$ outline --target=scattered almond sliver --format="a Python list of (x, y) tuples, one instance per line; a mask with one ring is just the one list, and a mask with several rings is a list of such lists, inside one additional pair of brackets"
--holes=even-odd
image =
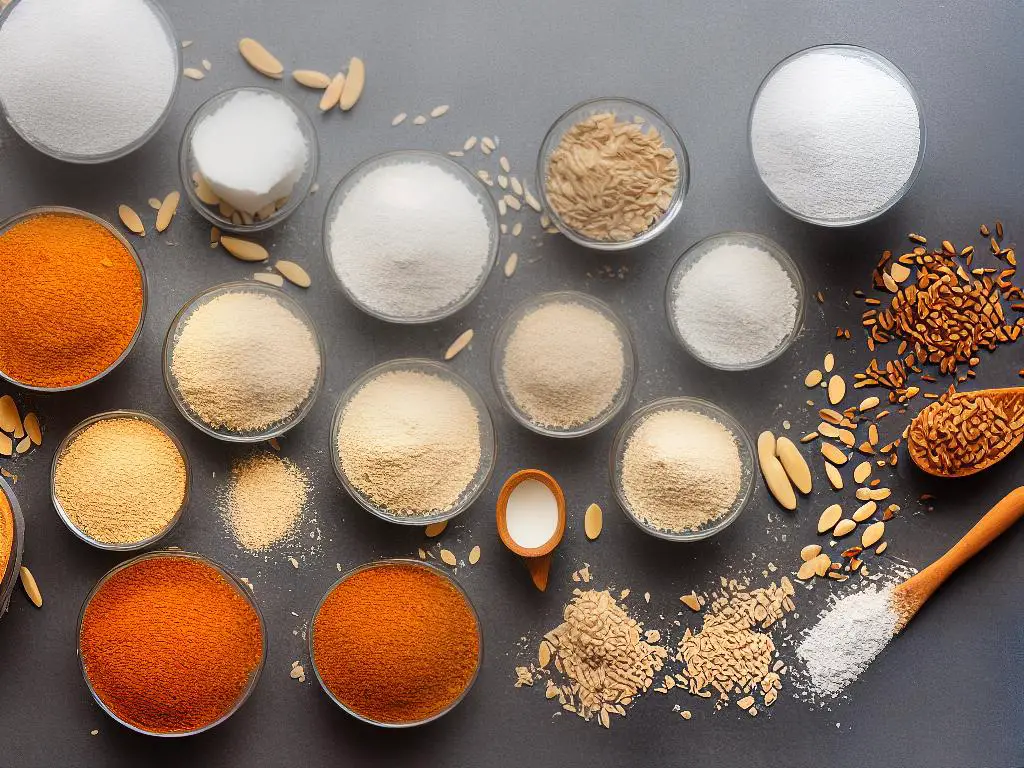
[(239, 41), (239, 51), (247, 63), (258, 72), (273, 79), (282, 79), (284, 68), (280, 61), (258, 42), (250, 38), (244, 38)]
[(157, 232), (164, 232), (167, 228), (176, 212), (180, 199), (180, 193), (177, 191), (171, 191), (164, 199), (161, 204), (157, 213), (156, 223), (155, 227)]
[(443, 548), (440, 552), (440, 557), (443, 562), (451, 567), (455, 567), (457, 564), (457, 559), (455, 555), (451, 551)]
[(603, 527), (603, 514), (599, 505), (592, 503), (588, 507), (585, 513), (584, 524), (585, 534), (589, 540), (596, 540), (599, 536)]
[(309, 288), (311, 284), (311, 279), (306, 270), (296, 263), (286, 260), (279, 260), (274, 265), (275, 269), (287, 280), (297, 286), (303, 288)]
[(319, 109), (323, 112), (327, 112), (339, 103), (346, 81), (344, 73), (337, 73), (324, 91), (319, 104)]
[(231, 255), (240, 260), (250, 262), (258, 262), (267, 260), (270, 257), (268, 251), (262, 246), (254, 242), (231, 236), (224, 235), (220, 238), (220, 242)]
[(458, 336), (445, 352), (444, 359), (447, 361), (452, 359), (462, 351), (472, 340), (474, 333), (473, 329), (468, 329)]
[(38, 418), (35, 413), (29, 413), (24, 420), (24, 429), (32, 444), (39, 446), (42, 442), (42, 434)]
[(481, 548), (478, 544), (471, 549), (471, 550), (468, 556), (468, 561), (470, 565), (475, 565), (479, 561), (481, 554)]
[(129, 205), (121, 204), (118, 208), (118, 215), (124, 226), (134, 233), (141, 236), (145, 236), (145, 228), (140, 216)]
[(360, 97), (365, 84), (365, 65), (359, 57), (352, 57), (349, 64), (348, 71), (344, 86), (340, 96), (339, 104), (342, 111), (348, 111), (354, 106)]
[(0, 398), (0, 430), (13, 434), (21, 423), (17, 406), (11, 395), (5, 395)]
[(254, 273), (253, 278), (255, 280), (278, 287), (283, 287), (284, 283), (284, 279), (280, 274), (261, 272), (259, 273)]
[(305, 87), (316, 89), (326, 89), (330, 84), (332, 79), (328, 74), (313, 70), (295, 70), (292, 74), (294, 80)]
[(22, 585), (28, 597), (35, 607), (41, 608), (43, 604), (43, 599), (35, 578), (27, 567), (21, 565), (20, 572), (20, 577)]
[(428, 538), (434, 538), (442, 534), (448, 525), (448, 521), (443, 521), (427, 525), (424, 532)]
[(509, 255), (509, 256), (504, 266), (504, 275), (508, 278), (512, 277), (516, 270), (518, 263), (518, 254), (514, 252)]
[(148, 203), (151, 208), (155, 210), (159, 210), (163, 202), (159, 199), (154, 197), (148, 198)]
[(184, 76), (194, 80), (201, 80), (205, 78), (205, 73), (201, 70), (196, 68), (188, 67), (183, 70), (183, 74)]

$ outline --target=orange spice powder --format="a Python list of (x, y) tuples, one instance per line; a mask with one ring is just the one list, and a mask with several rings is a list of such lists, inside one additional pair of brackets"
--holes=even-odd
[(45, 213), (27, 218), (0, 235), (0, 273), (3, 277), (4, 300), (0, 304), (0, 370), (19, 383), (40, 387), (55, 388), (78, 385), (106, 371), (128, 347), (141, 320), (143, 301), (143, 276), (127, 248), (103, 226), (83, 216), (64, 213)]
[(9, 562), (13, 554), (14, 534), (14, 527), (13, 512), (9, 501), (4, 493), (0, 490), (0, 579), (6, 571)]

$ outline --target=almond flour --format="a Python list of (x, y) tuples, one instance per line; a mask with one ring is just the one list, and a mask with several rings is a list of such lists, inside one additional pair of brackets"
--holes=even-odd
[(230, 479), (221, 499), (220, 511), (228, 529), (241, 548), (252, 553), (262, 553), (295, 537), (303, 520), (310, 491), (309, 481), (304, 471), (290, 461), (273, 453), (264, 452), (236, 461), (232, 467)]

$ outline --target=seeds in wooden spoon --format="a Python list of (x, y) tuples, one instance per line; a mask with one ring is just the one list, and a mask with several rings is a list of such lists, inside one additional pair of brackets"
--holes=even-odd
[(324, 92), (319, 103), (319, 109), (323, 112), (328, 111), (337, 105), (341, 96), (345, 83), (345, 77), (343, 73), (338, 73), (334, 77)]
[(776, 442), (776, 454), (793, 485), (802, 493), (809, 494), (812, 489), (812, 480), (810, 470), (805, 460), (794, 443), (788, 438), (783, 436), (778, 438)]
[(848, 518), (846, 519), (842, 519), (834, 526), (832, 533), (834, 537), (839, 538), (847, 535), (853, 531), (857, 526), (856, 522)]
[(274, 267), (285, 279), (297, 286), (303, 288), (309, 288), (311, 284), (311, 278), (304, 268), (298, 264), (287, 260), (279, 260), (275, 263)]
[(244, 38), (239, 41), (239, 51), (247, 63), (258, 72), (273, 79), (282, 79), (284, 68), (280, 61), (269, 52), (262, 44), (250, 38)]
[(784, 508), (790, 510), (796, 509), (797, 503), (796, 496), (789, 478), (781, 462), (775, 454), (775, 437), (771, 432), (765, 431), (758, 436), (757, 445), (759, 464), (769, 490), (778, 503)]
[(332, 79), (328, 74), (313, 70), (295, 70), (292, 74), (294, 80), (303, 86), (314, 89), (326, 89), (330, 84)]
[(872, 524), (865, 529), (862, 535), (861, 541), (861, 545), (864, 549), (868, 549), (878, 542), (883, 537), (885, 528), (885, 523), (880, 521)]
[(167, 228), (176, 212), (180, 199), (180, 193), (177, 191), (172, 191), (163, 200), (157, 214), (155, 227), (157, 232), (164, 232)]
[(220, 242), (231, 255), (240, 260), (250, 262), (260, 262), (269, 259), (269, 252), (262, 246), (257, 243), (232, 236), (224, 235), (220, 238)]
[(349, 63), (348, 71), (344, 87), (340, 96), (339, 104), (342, 111), (348, 111), (354, 106), (360, 97), (365, 84), (365, 64), (359, 57), (352, 57)]
[(585, 533), (588, 539), (592, 540), (596, 540), (600, 534), (603, 526), (603, 514), (601, 508), (597, 504), (593, 503), (588, 506), (585, 514), (584, 525)]
[(446, 361), (452, 359), (462, 351), (472, 340), (474, 333), (473, 329), (467, 329), (455, 339), (445, 352), (444, 357)]
[(35, 607), (41, 608), (43, 604), (43, 599), (37, 583), (31, 571), (26, 566), (21, 566), (20, 571), (20, 579), (24, 590)]
[(448, 521), (440, 521), (442, 522), (433, 523), (425, 527), (425, 535), (429, 538), (433, 538), (439, 536), (446, 528), (448, 524)]
[(818, 521), (817, 528), (819, 534), (824, 533), (834, 528), (836, 524), (842, 517), (842, 507), (838, 504), (833, 504), (826, 508), (821, 514)]
[(141, 236), (145, 236), (145, 228), (140, 216), (136, 211), (126, 204), (121, 204), (118, 208), (118, 215), (124, 226), (134, 233)]
[(832, 405), (837, 405), (842, 402), (846, 392), (846, 386), (845, 381), (840, 375), (833, 375), (829, 380), (827, 389), (829, 401)]

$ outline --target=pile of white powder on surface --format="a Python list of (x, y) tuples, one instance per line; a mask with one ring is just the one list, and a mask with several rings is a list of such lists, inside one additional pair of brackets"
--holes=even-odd
[(740, 493), (742, 476), (742, 463), (736, 438), (728, 428), (703, 414), (680, 409), (657, 411), (642, 420), (628, 440), (623, 455), (621, 473), (622, 489), (630, 512), (641, 521), (660, 530), (678, 532), (699, 530), (730, 512)]
[(922, 140), (918, 107), (907, 85), (870, 56), (854, 49), (823, 49), (800, 54), (777, 70), (761, 91), (753, 107), (750, 131), (753, 156), (761, 177), (777, 199), (797, 213), (812, 220), (837, 223), (868, 218), (886, 208), (914, 173)]
[(884, 586), (870, 586), (862, 591), (837, 599), (833, 598), (817, 624), (810, 628), (796, 647), (796, 652), (806, 671), (805, 686), (812, 698), (827, 699), (835, 698), (849, 685), (856, 680), (889, 643), (895, 631), (898, 617), (891, 604), (892, 588)]
[(116, 153), (141, 138), (159, 121), (173, 95), (177, 74), (176, 44), (151, 8), (141, 0), (33, 0), (14, 5), (0, 32), (0, 97), (11, 124), (31, 141), (55, 153), (84, 158)]
[(304, 172), (309, 161), (310, 150), (294, 110), (284, 98), (273, 93), (242, 90), (234, 94), (199, 122), (192, 137), (191, 146), (196, 168), (219, 198), (239, 210), (252, 214), (282, 198), (287, 198)]
[(606, 316), (593, 307), (571, 301), (555, 301), (528, 312), (516, 325), (510, 335), (501, 361), (502, 373), (509, 397), (531, 422), (548, 428), (567, 429), (582, 426), (596, 419), (608, 410), (623, 387), (626, 362), (624, 345), (617, 328)]
[(782, 345), (794, 330), (800, 298), (791, 277), (774, 257), (765, 249), (724, 238), (717, 241), (680, 275), (675, 285), (672, 303), (673, 320), (681, 337), (701, 358), (714, 365), (737, 367), (751, 365), (763, 360)]
[(474, 291), (486, 276), (494, 234), (479, 195), (454, 173), (431, 162), (410, 160), (388, 163), (372, 168), (356, 180), (334, 213), (329, 226), (329, 248), (334, 271), (356, 301), (369, 310), (388, 317), (415, 321), (442, 313)]

